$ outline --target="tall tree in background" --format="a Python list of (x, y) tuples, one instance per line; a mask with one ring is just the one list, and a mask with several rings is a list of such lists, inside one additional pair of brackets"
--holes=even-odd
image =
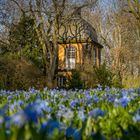
[[(52, 87), (55, 78), (57, 63), (58, 40), (59, 40), (58, 34), (60, 26), (73, 16), (74, 12), (75, 14), (79, 8), (82, 8), (82, 15), (86, 20), (92, 24), (98, 34), (98, 40), (104, 47), (105, 52), (103, 56), (108, 65), (115, 73), (119, 75), (120, 81), (128, 74), (135, 74), (136, 69), (140, 71), (140, 8), (140, 0), (129, 0), (125, 1), (119, 0), (114, 1), (114, 0), (83, 0), (76, 1), (72, 0), (9, 0), (5, 0), (0, 3), (0, 54), (10, 51), (17, 54), (18, 52), (23, 57), (25, 57), (39, 65), (41, 58), (43, 71), (47, 82), (49, 87)], [(95, 5), (95, 4), (96, 1), (100, 2)], [(90, 3), (92, 3), (90, 7)]]
[[(39, 28), (36, 26), (35, 28), (42, 47), (43, 52), (44, 64), (46, 67), (46, 74), (49, 88), (50, 87), (52, 87), (53, 83), (54, 80), (55, 82), (55, 77), (57, 65), (58, 44), (59, 34), (59, 29), (62, 24), (67, 20), (71, 18), (76, 11), (80, 8), (82, 8), (89, 5), (87, 4), (89, 3), (83, 3), (76, 8), (69, 4), (70, 1), (62, 0), (52, 0), (50, 4), (46, 1), (41, 0), (43, 1), (36, 0), (34, 4), (30, 0), (30, 10), (32, 15), (36, 21), (36, 23), (40, 22), (39, 24)], [(95, 2), (95, 0), (94, 1), (91, 2)], [(37, 12), (34, 11), (38, 10), (37, 11)]]
[[(89, 22), (93, 25), (96, 30), (98, 34), (98, 38), (99, 42), (104, 45), (104, 52), (103, 58), (107, 63), (118, 78), (121, 84), (124, 78), (127, 77), (128, 73), (133, 75), (138, 67), (138, 58), (139, 56), (137, 52), (139, 51), (138, 48), (138, 43), (137, 43), (139, 39), (137, 37), (136, 30), (138, 30), (138, 25), (137, 27), (135, 21), (134, 17), (127, 12), (125, 11), (128, 7), (128, 2), (126, 1), (116, 0), (118, 1), (111, 0), (107, 0), (105, 1), (101, 1), (99, 2), (94, 10), (87, 9), (85, 13), (85, 16)], [(104, 6), (107, 5), (106, 7)]]
[[(48, 86), (51, 87), (53, 86), (53, 82), (55, 78), (55, 73), (57, 62), (56, 64), (57, 59), (58, 47), (58, 40), (59, 28), (61, 20), (60, 20), (63, 14), (65, 7), (65, 3), (66, 1), (64, 0), (58, 3), (58, 1), (52, 1), (52, 2), (49, 8), (53, 8), (50, 10), (51, 9), (47, 10), (48, 6), (49, 3), (45, 1), (36, 0), (34, 4), (33, 1), (30, 1), (30, 10), (31, 14), (35, 21), (36, 22), (35, 27), (34, 27), (37, 33), (38, 38), (43, 51), (43, 60), (45, 68), (44, 66), (44, 72), (47, 78)], [(36, 11), (38, 12), (35, 12)]]
[[(21, 13), (16, 17), (20, 17), (24, 15), (31, 17), (31, 18), (34, 22), (33, 29), (35, 31), (39, 45), (41, 48), (42, 52), (42, 56), (44, 69), (44, 73), (47, 79), (46, 80), (48, 84), (49, 87), (52, 87), (55, 80), (55, 75), (57, 64), (58, 43), (59, 26), (60, 27), (67, 19), (71, 18), (74, 13), (76, 13), (79, 8), (82, 8), (89, 5), (90, 0), (88, 1), (84, 1), (74, 2), (71, 0), (26, 0), (20, 1), (22, 0), (10, 0), (10, 4), (14, 5), (15, 9)], [(19, 43), (18, 47), (14, 46), (17, 48), (24, 48), (23, 46), (26, 45), (25, 40), (27, 39), (25, 36), (24, 31), (15, 32), (15, 33), (21, 33), (21, 35), (16, 40), (12, 39), (11, 40), (12, 43), (18, 44), (19, 41)], [(13, 32), (14, 32), (14, 22), (19, 22), (19, 18), (18, 20), (12, 20), (14, 21), (12, 27), (11, 25), (10, 31), (13, 27)], [(95, 2), (98, 0), (92, 0), (92, 2), (90, 2), (90, 4)], [(13, 34), (12, 34), (10, 35), (11, 39)], [(24, 38), (22, 41), (20, 37)], [(76, 2), (77, 4), (75, 9), (75, 6)], [(15, 13), (18, 14), (18, 12)]]
[(136, 30), (138, 37), (138, 41), (137, 39), (138, 45), (138, 49), (137, 49), (139, 53), (138, 52), (138, 57), (139, 57), (137, 62), (138, 66), (138, 72), (140, 76), (140, 1), (138, 0), (128, 0), (128, 7), (129, 9), (128, 10), (130, 14), (131, 12), (135, 19), (133, 22), (134, 24), (135, 22), (137, 26), (137, 30)]
[(37, 66), (40, 68), (42, 67), (42, 63), (40, 58), (41, 58), (42, 51), (38, 41), (37, 34), (34, 28), (34, 24), (35, 24), (34, 20), (29, 16), (24, 13), (23, 12), (23, 16), (22, 14), (19, 22), (15, 24), (10, 27), (9, 36), (9, 44), (8, 51), (6, 53), (12, 54), (13, 57), (16, 57), (22, 59), (22, 57), (27, 59), (32, 62)]

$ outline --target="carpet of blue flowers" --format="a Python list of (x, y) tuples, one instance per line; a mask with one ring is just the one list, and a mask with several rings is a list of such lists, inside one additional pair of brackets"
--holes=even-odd
[(64, 90), (48, 90), (47, 88), (42, 91), (36, 90), (33, 88), (29, 89), (29, 91), (10, 91), (0, 90), (0, 140), (93, 140), (107, 139), (116, 140), (127, 140), (129, 139), (136, 140), (140, 138), (140, 89), (134, 89), (124, 90), (126, 89), (105, 88), (103, 91), (100, 86), (97, 89), (68, 91)]

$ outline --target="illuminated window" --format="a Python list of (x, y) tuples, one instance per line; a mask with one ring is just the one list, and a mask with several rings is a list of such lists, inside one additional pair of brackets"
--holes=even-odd
[(74, 69), (75, 68), (76, 60), (76, 48), (71, 46), (70, 47), (66, 47), (65, 53), (65, 57), (66, 61), (65, 60), (66, 64), (65, 62), (66, 66), (66, 69)]

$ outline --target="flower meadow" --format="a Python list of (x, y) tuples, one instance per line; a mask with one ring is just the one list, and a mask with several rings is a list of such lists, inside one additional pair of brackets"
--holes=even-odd
[(50, 90), (46, 88), (42, 91), (36, 90), (33, 88), (29, 89), (29, 91), (12, 91), (0, 90), (0, 140), (109, 140), (129, 140), (140, 140), (140, 89), (120, 89), (110, 88), (106, 87), (103, 91), (100, 85), (97, 89), (79, 90), (69, 90), (67, 91), (62, 89), (60, 90), (54, 89)]

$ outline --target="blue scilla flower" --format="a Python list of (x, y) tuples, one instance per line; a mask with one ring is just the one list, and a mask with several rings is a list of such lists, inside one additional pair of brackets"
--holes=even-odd
[(29, 100), (31, 96), (28, 92), (24, 92), (24, 100), (27, 101)]
[(107, 92), (111, 91), (110, 90), (110, 87), (106, 86), (104, 90)]
[(8, 96), (7, 97), (8, 102), (9, 101), (13, 99), (13, 97), (14, 96), (10, 95)]
[(86, 99), (85, 98), (81, 98), (79, 101), (80, 103), (85, 104)]
[(65, 110), (65, 105), (61, 104), (58, 104), (58, 108), (63, 110), (64, 108)]
[(16, 105), (14, 104), (16, 103), (14, 103), (10, 105), (10, 110), (13, 110), (11, 111), (15, 110)]
[(48, 89), (48, 87), (46, 87), (45, 86), (44, 91), (47, 91)]
[(55, 95), (57, 92), (57, 90), (56, 89), (52, 89), (51, 91), (50, 89), (50, 93), (51, 97)]
[(61, 125), (57, 120), (53, 120), (51, 119), (41, 125), (40, 131), (42, 132), (46, 131), (44, 132), (47, 132), (48, 135), (52, 135), (52, 133), (53, 133), (55, 129), (60, 130), (61, 130)]
[(134, 93), (130, 95), (130, 99), (133, 100), (137, 97), (137, 94), (134, 94)]
[(98, 91), (102, 91), (102, 86), (99, 84), (98, 83), (96, 90)]
[(95, 108), (89, 112), (89, 115), (94, 118), (96, 118), (100, 116), (104, 116), (105, 114), (106, 113), (99, 108)]
[(115, 98), (114, 102), (114, 106), (120, 105), (119, 104), (119, 99), (117, 98)]
[(40, 100), (41, 99), (41, 95), (39, 94), (37, 94), (36, 97), (37, 100)]
[(36, 123), (38, 122), (38, 115), (36, 110), (34, 109), (32, 104), (29, 104), (24, 110), (25, 113), (27, 117), (28, 121), (30, 121)]
[(140, 122), (140, 107), (139, 107), (134, 117), (133, 118), (134, 121), (136, 122)]
[(130, 93), (134, 93), (136, 91), (132, 88), (127, 90), (129, 94)]
[(6, 90), (2, 90), (1, 88), (0, 93), (0, 95), (5, 96), (3, 95), (7, 95), (6, 92)]
[(140, 122), (140, 114), (137, 113), (133, 118), (133, 121), (138, 122)]
[(68, 119), (72, 119), (74, 115), (74, 112), (72, 110), (68, 109), (63, 115), (64, 117)]
[(92, 97), (93, 101), (95, 101), (97, 103), (101, 100), (96, 96), (98, 95), (93, 95)]
[(73, 135), (73, 139), (76, 140), (81, 140), (82, 138), (82, 129), (78, 129), (80, 130), (76, 130)]
[(90, 94), (90, 92), (88, 91), (86, 91), (84, 92), (85, 96), (91, 95)]
[(50, 113), (51, 109), (49, 106), (49, 103), (47, 101), (39, 100), (40, 99), (36, 100), (36, 102), (34, 104), (34, 110), (37, 112), (38, 116), (42, 116), (44, 111)]
[(48, 102), (40, 99), (37, 99), (34, 104), (39, 105), (40, 105), (41, 108), (45, 107), (44, 108), (48, 106), (50, 104)]
[(66, 135), (65, 133), (66, 137), (72, 137), (72, 136), (76, 130), (71, 126), (67, 128), (66, 131)]
[(11, 117), (7, 116), (4, 116), (4, 121), (6, 129), (10, 129), (10, 125), (11, 127), (10, 123)]
[(59, 118), (63, 116), (64, 116), (64, 115), (66, 111), (66, 109), (60, 109), (62, 110), (58, 110), (56, 116)]
[(84, 111), (79, 111), (78, 114), (78, 118), (83, 121), (86, 119), (86, 114), (85, 116)]
[(88, 95), (86, 97), (86, 102), (89, 103), (92, 101), (92, 96)]
[(14, 103), (10, 104), (9, 106), (11, 110), (15, 110), (16, 108), (16, 110), (21, 108), (19, 107), (24, 104), (24, 102), (20, 100), (16, 101), (15, 99)]
[(17, 103), (17, 105), (21, 105), (20, 106), (24, 105), (24, 101), (20, 100), (18, 100)]
[(114, 100), (113, 94), (112, 96), (110, 93), (106, 99), (107, 102), (113, 102)]
[(61, 95), (65, 97), (68, 93), (67, 92), (67, 91), (63, 89), (62, 88), (60, 92), (61, 94)]
[(127, 98), (128, 94), (128, 91), (124, 89), (122, 89), (121, 92), (121, 97), (126, 96)]
[(78, 100), (73, 100), (70, 102), (70, 106), (73, 108), (76, 107), (77, 103), (78, 105)]
[(24, 111), (21, 111), (15, 114), (11, 117), (11, 123), (20, 127), (21, 127), (25, 124), (26, 124), (28, 120), (26, 115)]
[(36, 94), (38, 91), (33, 87), (29, 88), (29, 91), (27, 91), (31, 94)]
[(8, 110), (9, 106), (7, 104), (3, 106), (0, 110), (0, 115), (3, 116), (5, 115)]
[(123, 97), (119, 99), (119, 103), (122, 107), (126, 107), (129, 103), (130, 102), (130, 98), (127, 97)]

